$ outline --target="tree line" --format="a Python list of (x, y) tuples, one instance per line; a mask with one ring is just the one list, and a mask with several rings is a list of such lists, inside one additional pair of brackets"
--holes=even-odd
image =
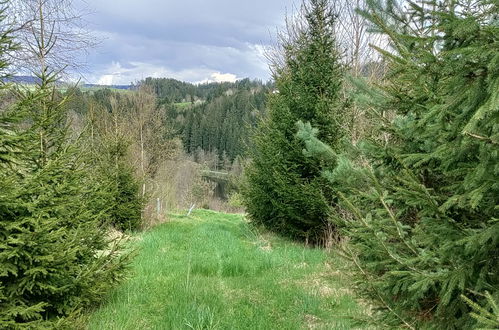
[(138, 86), (148, 86), (158, 98), (159, 104), (183, 103), (190, 102), (194, 102), (198, 100), (209, 101), (214, 98), (221, 96), (229, 90), (236, 89), (244, 89), (253, 88), (264, 85), (268, 85), (271, 83), (264, 83), (258, 80), (251, 80), (247, 78), (238, 80), (235, 82), (216, 82), (195, 84), (187, 82), (183, 82), (172, 78), (155, 78), (149, 77), (137, 83)]
[(272, 87), (271, 83), (263, 83), (257, 80), (244, 79), (231, 83), (215, 83), (195, 85), (170, 79), (147, 78), (140, 85), (149, 86), (158, 99), (158, 103), (165, 113), (167, 119), (177, 135), (181, 137), (185, 151), (189, 154), (195, 155), (201, 151), (208, 153), (213, 152), (218, 155), (220, 160), (227, 159), (233, 161), (238, 156), (242, 157), (246, 150), (250, 130), (265, 113), (266, 98)]
[(233, 83), (215, 83), (196, 85), (171, 79), (161, 78), (148, 78), (140, 82), (129, 92), (121, 92), (106, 88), (95, 90), (86, 90), (77, 86), (69, 88), (65, 93), (71, 96), (67, 103), (67, 108), (80, 116), (86, 116), (91, 106), (100, 108), (109, 112), (113, 111), (112, 99), (123, 100), (130, 99), (132, 95), (148, 95), (155, 100), (149, 107), (154, 114), (162, 123), (162, 129), (157, 133), (165, 140), (179, 138), (186, 153), (194, 156), (197, 161), (199, 152), (216, 154), (219, 159), (219, 167), (229, 167), (222, 165), (233, 161), (238, 157), (244, 157), (248, 146), (250, 132), (265, 114), (267, 96), (273, 88), (271, 83), (264, 84), (257, 80), (243, 79)]

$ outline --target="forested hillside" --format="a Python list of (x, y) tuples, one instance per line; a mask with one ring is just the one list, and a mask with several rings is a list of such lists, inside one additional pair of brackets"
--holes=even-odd
[(251, 130), (265, 113), (265, 106), (266, 98), (273, 85), (247, 79), (240, 80), (234, 83), (215, 83), (195, 85), (184, 83), (171, 79), (157, 79), (149, 78), (140, 83), (146, 86), (151, 87), (158, 99), (159, 104), (166, 112), (167, 117), (176, 131), (182, 138), (183, 145), (187, 153), (195, 155), (201, 151), (214, 153), (223, 161), (232, 161), (238, 156), (243, 156), (246, 150), (249, 136)]
[(180, 138), (185, 152), (197, 160), (204, 157), (199, 153), (212, 154), (218, 156), (219, 164), (214, 166), (218, 169), (225, 168), (224, 164), (231, 163), (238, 157), (244, 157), (248, 146), (250, 133), (257, 123), (265, 114), (267, 95), (272, 91), (272, 84), (265, 84), (247, 79), (240, 80), (234, 83), (213, 83), (196, 85), (171, 79), (163, 79), (147, 78), (129, 91), (124, 92), (105, 88), (88, 90), (84, 88), (72, 87), (62, 94), (71, 96), (66, 107), (79, 115), (86, 115), (91, 107), (99, 106), (111, 113), (113, 109), (113, 100), (125, 100), (139, 91), (148, 94), (154, 98), (153, 111), (155, 116), (163, 122), (163, 128), (169, 131), (162, 137), (166, 139)]

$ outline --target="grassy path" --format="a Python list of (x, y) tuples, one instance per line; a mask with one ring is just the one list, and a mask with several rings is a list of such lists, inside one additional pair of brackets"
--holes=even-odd
[(103, 306), (90, 316), (89, 329), (296, 329), (350, 329), (359, 327), (350, 319), (363, 313), (362, 308), (357, 305), (348, 289), (348, 279), (341, 275), (341, 261), (335, 261), (322, 250), (308, 248), (267, 234), (263, 236), (257, 233), (243, 221), (242, 216), (199, 210), (189, 217), (176, 216), (172, 221), (141, 235), (137, 241), (139, 253), (134, 262), (131, 278), (114, 292)]

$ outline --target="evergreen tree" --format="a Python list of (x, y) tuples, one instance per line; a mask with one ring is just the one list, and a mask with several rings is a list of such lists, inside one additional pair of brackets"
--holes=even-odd
[[(222, 158), (224, 150), (232, 161), (236, 156), (245, 154), (247, 141), (252, 127), (256, 125), (258, 116), (264, 113), (266, 88), (257, 84), (251, 91), (238, 85), (230, 93), (213, 98), (208, 102), (185, 109), (173, 111), (167, 114), (171, 120), (175, 120), (175, 125), (181, 133), (185, 149), (191, 154), (199, 147), (208, 152), (218, 149), (220, 158)], [(179, 111), (182, 111), (182, 121), (178, 121)]]
[[(92, 106), (91, 111), (88, 111), (85, 120), (91, 134), (86, 134), (82, 139), (82, 145), (85, 146), (87, 160), (95, 170), (93, 174), (96, 181), (100, 182), (101, 190), (107, 194), (107, 198), (105, 207), (107, 211), (107, 218), (102, 219), (102, 224), (111, 224), (119, 230), (138, 230), (143, 224), (143, 207), (146, 199), (143, 195), (140, 183), (136, 176), (143, 176), (143, 171), (140, 164), (145, 158), (141, 152), (140, 133), (133, 131), (137, 129), (135, 122), (138, 116), (134, 112), (141, 109), (130, 110), (133, 104), (127, 95), (118, 99), (117, 94), (110, 96), (109, 103), (110, 108), (103, 106)], [(132, 165), (131, 147), (135, 139), (138, 151), (135, 160), (139, 165), (135, 169)], [(144, 167), (149, 173), (149, 168)], [(161, 133), (159, 129), (155, 133)]]
[[(128, 256), (116, 245), (110, 246), (101, 220), (107, 216), (105, 201), (110, 198), (101, 190), (100, 181), (94, 181), (89, 163), (82, 159), (77, 145), (67, 134), (64, 109), (64, 100), (59, 100), (54, 85), (56, 77), (45, 68), (40, 75), (40, 85), (33, 91), (18, 91), (16, 101), (11, 107), (0, 112), (0, 329), (62, 328), (70, 326), (65, 317), (74, 316), (84, 307), (99, 301), (116, 280), (120, 280)], [(1, 60), (12, 44), (7, 34), (0, 36)], [(6, 62), (1, 62), (0, 67), (6, 68)]]
[[(55, 317), (70, 315), (98, 300), (120, 275), (125, 264), (123, 258), (113, 248), (107, 255), (99, 252), (108, 249), (105, 228), (101, 226), (102, 219), (106, 217), (107, 207), (100, 202), (110, 198), (101, 191), (101, 183), (92, 179), (92, 170), (81, 160), (76, 146), (68, 140), (64, 123), (60, 121), (64, 116), (59, 112), (61, 104), (54, 104), (51, 98), (55, 94), (45, 82), (54, 80), (43, 75), (41, 89), (22, 95), (22, 100), (14, 106), (17, 113), (24, 111), (32, 123), (27, 130), (19, 129), (20, 125), (12, 127), (15, 136), (20, 136), (15, 146), (7, 153), (10, 157), (8, 165), (1, 169), (2, 193), (0, 204), (0, 239), (2, 243), (0, 250), (0, 324), (2, 328), (55, 327), (58, 321)], [(28, 123), (24, 120), (23, 127)]]
[[(350, 210), (350, 216), (336, 219), (351, 239), (346, 252), (360, 270), (360, 287), (394, 315), (395, 322), (403, 322), (407, 327), (417, 328), (423, 325), (440, 329), (455, 329), (472, 328), (476, 322), (469, 316), (470, 308), (460, 296), (465, 295), (488, 311), (491, 301), (499, 301), (499, 223), (498, 219), (499, 185), (497, 179), (499, 170), (499, 27), (497, 20), (499, 10), (497, 1), (411, 1), (399, 8), (396, 1), (371, 1), (369, 11), (362, 12), (373, 24), (373, 28), (387, 36), (392, 46), (390, 50), (380, 50), (389, 64), (390, 72), (389, 80), (363, 94), (380, 118), (379, 124), (385, 138), (366, 141), (360, 149), (346, 156), (337, 154), (319, 138), (311, 125), (303, 125), (299, 136), (306, 141), (309, 154), (336, 160), (325, 174), (340, 192), (343, 208)], [(368, 160), (370, 166), (360, 166)]]
[(109, 222), (116, 228), (123, 231), (127, 230), (132, 231), (141, 228), (142, 224), (142, 210), (144, 205), (145, 199), (140, 197), (140, 186), (139, 182), (134, 175), (134, 170), (131, 166), (127, 164), (127, 154), (128, 144), (126, 140), (119, 140), (115, 141), (105, 140), (105, 144), (101, 145), (99, 149), (100, 154), (95, 157), (96, 166), (100, 171), (100, 179), (109, 195), (108, 205), (107, 206), (110, 218)]
[(254, 146), (250, 152), (252, 163), (246, 170), (247, 182), (243, 194), (248, 213), (254, 222), (296, 238), (317, 241), (329, 217), (333, 195), (320, 174), (320, 163), (302, 154), (303, 142), (296, 137), (296, 124), (299, 120), (310, 122), (320, 129), (320, 138), (337, 147), (340, 139), (344, 135), (343, 124), (343, 111), (340, 105), (340, 94), (343, 69), (336, 47), (334, 33), (335, 16), (332, 10), (331, 2), (326, 0), (312, 0), (303, 4), (299, 17), (293, 23), (288, 25), (287, 33), (280, 36), (281, 56), (274, 59), (273, 68), (276, 90), (269, 98), (268, 104), (269, 114), (256, 131), (253, 140)]

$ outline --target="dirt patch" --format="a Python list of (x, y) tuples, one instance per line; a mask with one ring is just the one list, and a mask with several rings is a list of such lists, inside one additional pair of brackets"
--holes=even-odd
[(307, 327), (307, 329), (317, 329), (320, 327), (321, 323), (321, 319), (314, 315), (308, 314), (307, 313), (304, 317), (304, 321)]
[(259, 247), (260, 249), (266, 252), (270, 252), (272, 249), (272, 245), (271, 247), (270, 243), (267, 244)]

